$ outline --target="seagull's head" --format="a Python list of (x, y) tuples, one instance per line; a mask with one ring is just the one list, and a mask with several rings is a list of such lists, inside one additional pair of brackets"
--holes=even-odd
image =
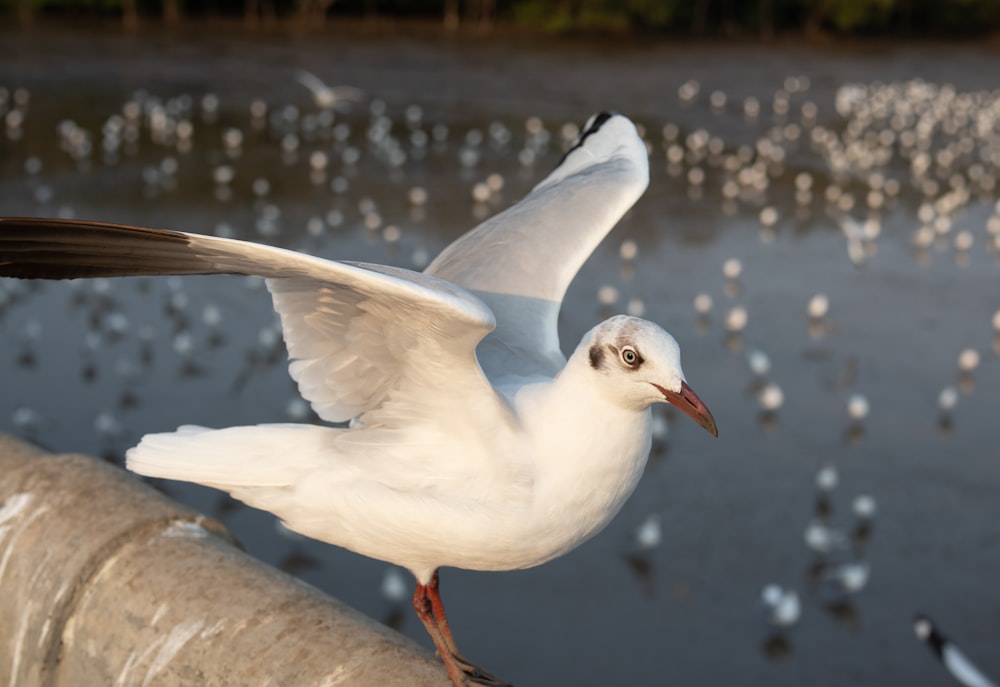
[(679, 344), (670, 334), (657, 325), (644, 319), (628, 316), (615, 316), (599, 324), (585, 336), (577, 353), (583, 356), (591, 374), (597, 375), (599, 388), (622, 405), (642, 410), (657, 402), (667, 402), (677, 407), (714, 436), (719, 435), (711, 412), (686, 382), (681, 366)]

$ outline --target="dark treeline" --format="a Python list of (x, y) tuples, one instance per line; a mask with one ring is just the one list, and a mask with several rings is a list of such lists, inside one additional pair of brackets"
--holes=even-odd
[(557, 33), (639, 31), (706, 36), (770, 36), (787, 33), (834, 33), (858, 35), (936, 37), (981, 36), (993, 34), (1000, 26), (1000, 0), (0, 0), (0, 19), (26, 24), (51, 18), (112, 18), (132, 28), (142, 22), (163, 22), (169, 24), (207, 18), (236, 18), (250, 25), (294, 24), (314, 28), (341, 18), (396, 19), (440, 22), (447, 29), (487, 31), (501, 24)]

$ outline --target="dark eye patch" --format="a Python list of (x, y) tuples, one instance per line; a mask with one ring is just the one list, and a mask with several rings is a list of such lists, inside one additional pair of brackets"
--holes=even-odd
[(595, 344), (589, 350), (589, 358), (590, 364), (594, 369), (598, 369), (602, 366), (604, 359), (604, 350), (599, 345)]
[(597, 344), (593, 344), (588, 351), (590, 365), (594, 369), (601, 369), (605, 364), (605, 360), (608, 352), (610, 352), (611, 357), (617, 359), (630, 370), (636, 370), (643, 364), (644, 358), (636, 350), (631, 349), (635, 356), (635, 361), (630, 364), (621, 360), (621, 353), (618, 347), (612, 344), (607, 344), (605, 348)]

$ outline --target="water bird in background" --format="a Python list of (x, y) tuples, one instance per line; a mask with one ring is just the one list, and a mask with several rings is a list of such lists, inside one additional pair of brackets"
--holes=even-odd
[(567, 287), (591, 252), (648, 186), (648, 152), (631, 121), (620, 115), (603, 113), (592, 118), (559, 165), (522, 200), (451, 243), (422, 273), (382, 265), (331, 261), (260, 244), (180, 232), (72, 220), (0, 218), (0, 276), (53, 279), (142, 275), (237, 274), (263, 276), (279, 313), (294, 380), (321, 419), (350, 427), (280, 424), (209, 429), (187, 425), (171, 433), (146, 435), (127, 455), (127, 468), (143, 475), (205, 484), (278, 516), (290, 530), (411, 570), (417, 581), (412, 603), (442, 658), (453, 684), (504, 684), (459, 655), (439, 595), (438, 568), (448, 566), (477, 570), (508, 570), (532, 567), (564, 554), (599, 532), (619, 510), (638, 482), (651, 446), (651, 404), (671, 402), (713, 435), (718, 435), (713, 415), (685, 381), (677, 341), (656, 324), (631, 316), (613, 316), (587, 332), (567, 361), (559, 347), (556, 318)]
[(366, 98), (365, 92), (356, 87), (343, 85), (339, 86), (329, 86), (314, 74), (304, 69), (300, 69), (296, 71), (296, 80), (311, 92), (317, 106), (323, 109), (342, 109), (345, 103), (362, 103)]
[(914, 621), (914, 632), (918, 639), (927, 645), (932, 652), (941, 662), (956, 682), (966, 687), (997, 687), (997, 684), (984, 674), (976, 665), (972, 663), (958, 647), (946, 636), (941, 631), (931, 619), (924, 615), (918, 614)]

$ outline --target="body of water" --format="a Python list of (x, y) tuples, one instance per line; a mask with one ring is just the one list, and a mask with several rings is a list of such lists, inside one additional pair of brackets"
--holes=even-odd
[[(680, 340), (688, 380), (713, 411), (721, 434), (716, 441), (684, 417), (663, 414), (649, 467), (636, 493), (606, 531), (566, 557), (532, 570), (492, 574), (444, 570), (442, 583), (452, 625), (465, 654), (514, 684), (828, 685), (953, 684), (911, 631), (918, 611), (934, 617), (984, 671), (1000, 679), (1000, 452), (996, 447), (1000, 384), (1000, 223), (997, 200), (1000, 53), (981, 45), (754, 45), (593, 42), (370, 35), (251, 36), (204, 30), (180, 33), (0, 32), (0, 215), (61, 215), (225, 235), (283, 245), (326, 257), (422, 267), (452, 239), (522, 196), (553, 167), (587, 116), (604, 109), (619, 110), (640, 124), (651, 151), (651, 188), (580, 272), (560, 317), (564, 348), (611, 312), (633, 312), (660, 323)], [(190, 423), (217, 426), (314, 419), (289, 378), (275, 315), (261, 281), (233, 276), (40, 283), (0, 280), (0, 428), (56, 451), (98, 454), (116, 462), (142, 435)], [(409, 574), (281, 531), (272, 518), (198, 486), (160, 483), (169, 494), (223, 521), (253, 553), (430, 645), (409, 605)], [(298, 69), (365, 90), (370, 100), (339, 112), (322, 111), (294, 77)], [(798, 594), (800, 618), (777, 626), (761, 592), (771, 584)], [(400, 574), (408, 591), (392, 592)]]

